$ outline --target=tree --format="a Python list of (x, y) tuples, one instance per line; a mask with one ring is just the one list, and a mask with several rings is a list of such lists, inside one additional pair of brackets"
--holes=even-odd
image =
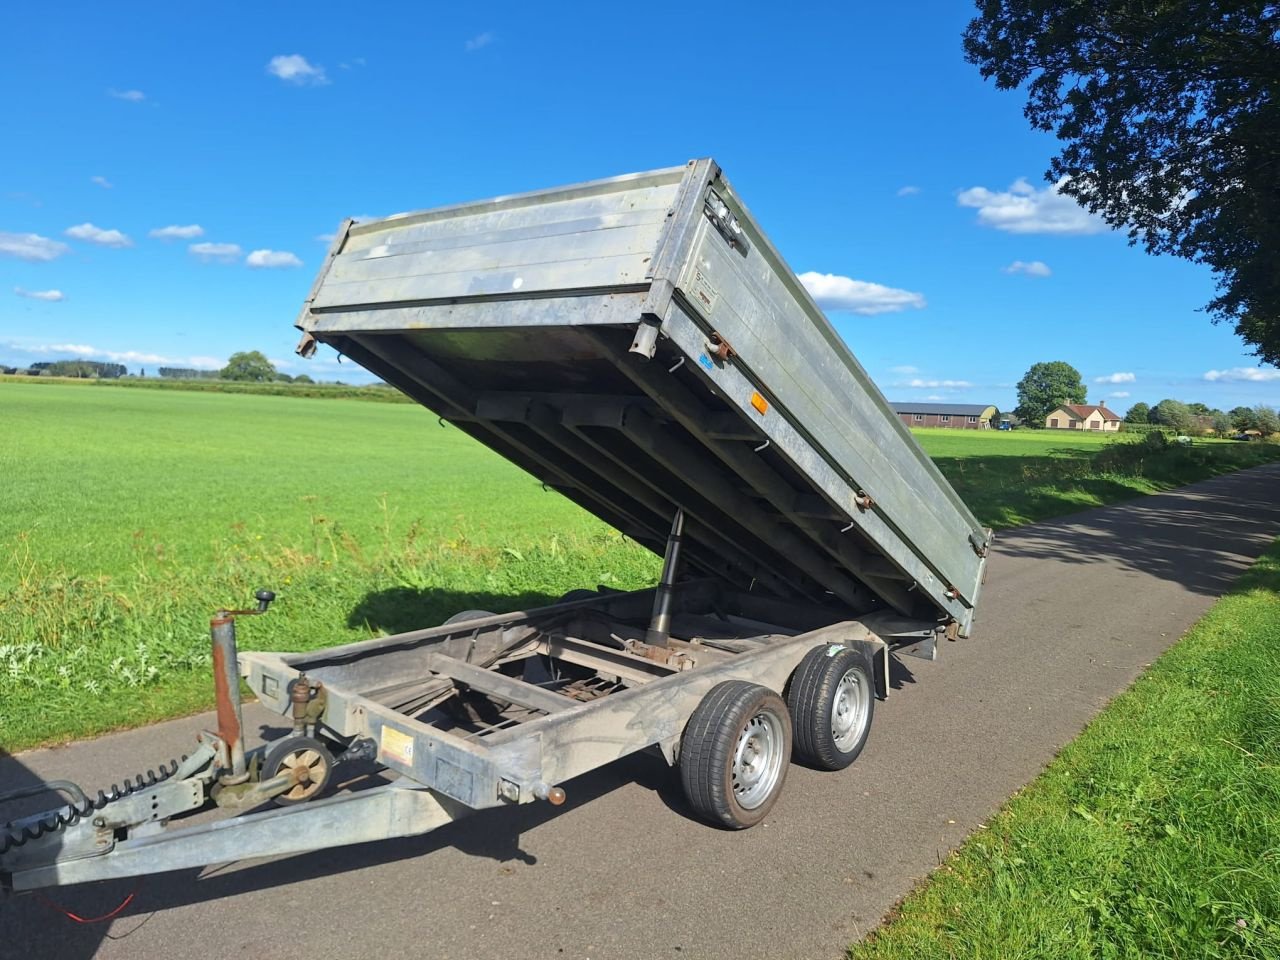
[(277, 371), (265, 355), (258, 351), (236, 352), (230, 358), (226, 367), (221, 370), (220, 377), (226, 380), (264, 382), (274, 380)]
[(1144, 402), (1137, 402), (1130, 407), (1124, 418), (1125, 422), (1135, 424), (1144, 424), (1149, 423), (1150, 406)]
[(1280, 418), (1275, 410), (1264, 405), (1260, 405), (1254, 408), (1254, 415), (1256, 427), (1265, 438), (1280, 431)]
[(1207, 416), (1211, 415), (1211, 409), (1206, 404), (1199, 402), (1194, 402), (1186, 405), (1190, 413), (1196, 416)]
[(1231, 419), (1232, 427), (1236, 430), (1241, 432), (1252, 429), (1256, 429), (1255, 409), (1243, 406), (1238, 406), (1229, 411), (1228, 415)]
[(310, 376), (305, 374), (300, 374), (294, 378), (294, 383), (301, 384), (313, 384), (314, 382)]
[(1208, 265), (1218, 280), (1217, 296), (1206, 306), (1214, 322), (1228, 321), (1263, 362), (1280, 365), (1280, 115), (1276, 93), (1280, 78), (1280, 6), (1272, 0), (1238, 0), (1232, 3), (1134, 3), (1129, 0), (978, 0), (979, 15), (969, 23), (964, 39), (965, 57), (1002, 91), (1026, 86), (1025, 116), (1035, 129), (1055, 133), (1065, 145), (1052, 161), (1046, 178), (1113, 227), (1127, 227), (1129, 239), (1153, 254), (1170, 254)]
[(1166, 399), (1161, 401), (1153, 408), (1150, 415), (1150, 421), (1168, 427), (1180, 434), (1184, 434), (1191, 430), (1194, 423), (1194, 417), (1187, 405), (1172, 399)]
[(287, 373), (277, 372), (274, 376), (274, 378), (277, 382), (288, 383), (294, 382), (294, 378)]
[(1230, 416), (1222, 410), (1215, 410), (1211, 413), (1213, 430), (1219, 437), (1224, 436), (1232, 431), (1232, 422)]
[(1014, 412), (1025, 425), (1033, 427), (1044, 427), (1046, 416), (1059, 404), (1081, 404), (1085, 402), (1086, 390), (1079, 372), (1069, 364), (1061, 361), (1035, 363), (1017, 385), (1018, 405)]

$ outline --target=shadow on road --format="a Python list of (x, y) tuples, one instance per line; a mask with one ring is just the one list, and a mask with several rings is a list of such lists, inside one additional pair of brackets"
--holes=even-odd
[[(1248, 564), (1270, 544), (1280, 523), (1280, 466), (1272, 465), (1205, 481), (1175, 491), (1105, 508), (1091, 510), (998, 535), (998, 552), (1004, 556), (1054, 561), (1069, 564), (1112, 563), (1126, 569), (1181, 583), (1190, 592), (1220, 597)], [(1206, 528), (1203, 521), (1206, 511), (1215, 514), (1214, 526)]]

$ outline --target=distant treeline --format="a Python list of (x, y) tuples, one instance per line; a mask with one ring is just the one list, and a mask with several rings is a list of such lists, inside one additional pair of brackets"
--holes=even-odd
[[(271, 381), (265, 382), (232, 381), (216, 379), (167, 379), (126, 377), (120, 378), (67, 378), (50, 375), (33, 377), (15, 377), (10, 383), (53, 384), (75, 384), (162, 390), (247, 394), (313, 398), (348, 399), (396, 403), (410, 403), (414, 402), (398, 390), (386, 384), (360, 386), (338, 383), (324, 383)], [(16, 373), (12, 368), (2, 368), (0, 373)]]
[(187, 368), (163, 367), (158, 367), (158, 375), (163, 378), (191, 380), (206, 379), (219, 379), (221, 375), (221, 370), (211, 370)]
[(36, 362), (25, 368), (11, 367), (0, 365), (0, 373), (12, 375), (21, 374), (32, 376), (51, 376), (84, 379), (114, 379), (128, 375), (125, 364), (85, 360), (62, 360), (49, 362)]

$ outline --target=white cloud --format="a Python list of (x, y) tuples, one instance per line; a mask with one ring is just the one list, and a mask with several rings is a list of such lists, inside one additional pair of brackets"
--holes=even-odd
[(188, 249), (191, 254), (206, 262), (230, 262), (239, 258), (242, 252), (241, 247), (237, 244), (232, 243), (202, 242), (189, 245)]
[(206, 356), (173, 357), (147, 351), (133, 350), (110, 350), (86, 344), (70, 343), (60, 343), (27, 345), (11, 342), (3, 345), (10, 349), (46, 356), (74, 356), (88, 358), (100, 358), (120, 363), (134, 363), (163, 364), (201, 368), (219, 368), (225, 365), (225, 361)]
[(198, 238), (204, 235), (204, 230), (198, 223), (188, 225), (171, 225), (150, 230), (148, 236), (152, 238), (164, 240), (186, 240)]
[(969, 388), (973, 386), (971, 382), (963, 380), (937, 379), (928, 379), (914, 378), (898, 386), (904, 386), (921, 389), (953, 388), (954, 389)]
[(466, 41), (463, 48), (468, 52), (473, 52), (491, 44), (495, 38), (492, 33), (486, 31)]
[(1048, 277), (1052, 272), (1048, 265), (1038, 260), (1027, 262), (1016, 260), (1003, 269), (1003, 272), (1010, 274), (1021, 274), (1033, 277)]
[(1106, 395), (1110, 398), (1117, 399), (1129, 398), (1132, 394), (1128, 391), (1114, 391)]
[(910, 365), (901, 365), (890, 368), (891, 372), (906, 376), (913, 375), (919, 373), (919, 369), (917, 367)]
[(910, 185), (906, 185), (898, 189), (896, 193), (897, 197), (905, 197), (919, 194), (921, 190), (920, 186)]
[(246, 258), (245, 263), (252, 268), (276, 268), (297, 267), (302, 265), (302, 261), (293, 253), (286, 251), (275, 251), (268, 249), (259, 249), (251, 252)]
[(1264, 369), (1255, 367), (1253, 368), (1234, 368), (1223, 370), (1209, 370), (1202, 376), (1205, 381), (1259, 382), (1268, 382), (1280, 380), (1280, 369)]
[(94, 176), (90, 178), (90, 182), (91, 182), (105, 189), (110, 189), (114, 186), (106, 177), (100, 176)]
[(0, 253), (29, 261), (51, 261), (69, 251), (69, 245), (32, 233), (20, 234), (16, 233), (0, 232)]
[(146, 98), (145, 94), (141, 91), (134, 89), (121, 91), (113, 89), (108, 89), (107, 94), (114, 98), (132, 102), (143, 102)]
[(349, 70), (353, 67), (361, 67), (365, 66), (366, 62), (365, 58), (361, 57), (356, 57), (347, 62), (340, 62), (339, 67), (344, 70)]
[(961, 206), (977, 209), (979, 224), (1015, 234), (1089, 234), (1102, 232), (1108, 229), (1103, 221), (1089, 213), (1073, 199), (1060, 192), (1066, 178), (1039, 191), (1020, 177), (1007, 191), (993, 191), (983, 187), (973, 187), (960, 192), (956, 198)]
[(943, 401), (947, 399), (944, 395), (936, 394), (931, 394), (923, 398), (929, 401)]
[(19, 287), (14, 287), (14, 293), (21, 297), (49, 302), (59, 302), (65, 299), (65, 295), (60, 290), (54, 289), (39, 291), (29, 290)]
[(314, 240), (327, 244), (331, 244), (335, 238), (336, 234), (334, 233), (327, 233), (325, 234), (320, 234), (315, 236)]
[(65, 235), (72, 238), (112, 248), (124, 248), (133, 246), (133, 241), (119, 230), (99, 228), (90, 222), (67, 228)]
[(821, 308), (836, 311), (846, 311), (864, 315), (898, 312), (908, 308), (919, 309), (925, 307), (926, 301), (922, 294), (838, 275), (817, 273), (811, 271), (800, 275), (799, 279)]
[(287, 82), (297, 85), (324, 85), (329, 83), (324, 67), (312, 64), (299, 54), (274, 56), (266, 66), (267, 72)]
[(1111, 384), (1132, 383), (1136, 381), (1136, 377), (1134, 373), (1130, 372), (1118, 372), (1107, 375), (1094, 377), (1093, 382), (1100, 384), (1104, 383)]

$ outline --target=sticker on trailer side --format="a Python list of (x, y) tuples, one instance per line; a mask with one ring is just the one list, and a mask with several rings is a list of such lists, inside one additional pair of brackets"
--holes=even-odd
[(407, 766), (411, 766), (413, 762), (414, 748), (414, 741), (411, 736), (388, 726), (383, 726), (380, 735), (380, 751), (384, 757), (394, 760)]
[(847, 649), (846, 645), (837, 643), (829, 644), (826, 654), (827, 658), (832, 658), (838, 653), (846, 649)]
[(692, 298), (703, 310), (707, 317), (711, 315), (719, 298), (719, 293), (709, 279), (700, 268), (695, 268), (691, 292)]

